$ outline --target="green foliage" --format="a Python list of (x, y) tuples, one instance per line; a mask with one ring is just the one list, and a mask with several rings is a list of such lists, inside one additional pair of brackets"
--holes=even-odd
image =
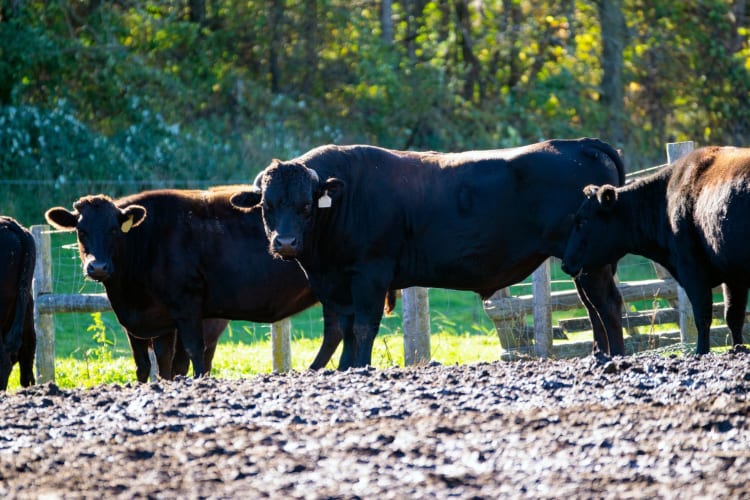
[[(392, 2), (392, 39), (385, 39), (379, 2), (364, 1), (354, 14), (349, 3), (338, 0), (263, 2), (228, 0), (206, 2), (207, 16), (202, 23), (190, 22), (184, 3), (161, 0), (126, 2), (37, 2), (17, 2), (0, 13), (0, 137), (0, 180), (35, 181), (19, 190), (0, 183), (1, 209), (23, 219), (39, 221), (38, 205), (68, 200), (94, 190), (117, 194), (166, 185), (183, 186), (188, 179), (216, 183), (248, 181), (274, 157), (287, 158), (325, 142), (364, 142), (399, 148), (454, 150), (513, 146), (546, 138), (601, 135), (611, 117), (601, 103), (602, 39), (597, 3), (585, 1)], [(662, 161), (662, 143), (672, 139), (734, 144), (743, 142), (749, 131), (750, 69), (747, 16), (729, 0), (645, 2), (628, 0), (621, 3), (628, 33), (623, 42), (624, 144), (632, 170)], [(95, 184), (104, 178), (121, 184)]]
[(104, 362), (108, 362), (113, 359), (112, 348), (114, 345), (114, 341), (107, 337), (107, 329), (102, 319), (102, 315), (99, 311), (91, 314), (92, 320), (92, 324), (87, 327), (86, 331), (91, 333), (93, 341), (96, 343), (97, 347), (86, 350), (85, 357)]

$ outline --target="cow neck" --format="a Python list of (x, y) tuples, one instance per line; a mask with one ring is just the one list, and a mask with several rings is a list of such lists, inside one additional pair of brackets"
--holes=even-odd
[(151, 279), (152, 266), (148, 264), (158, 258), (155, 252), (155, 239), (143, 236), (143, 231), (147, 229), (147, 222), (138, 227), (138, 234), (127, 235), (128, 241), (122, 242), (113, 263), (116, 270), (112, 278), (103, 283), (107, 292), (115, 297), (122, 297), (130, 301), (133, 297), (133, 290), (140, 290), (144, 285), (144, 281)]
[(664, 171), (620, 189), (618, 193), (618, 204), (626, 221), (624, 235), (625, 233), (627, 252), (644, 256), (666, 266), (669, 254), (669, 221), (667, 215), (667, 208), (666, 193), (669, 177)]
[(313, 224), (310, 231), (302, 261), (302, 264), (306, 267), (312, 265), (319, 269), (324, 262), (335, 262), (338, 253), (341, 249), (341, 242), (335, 235), (337, 224), (342, 207), (339, 203), (334, 208), (326, 209), (318, 209), (313, 220)]

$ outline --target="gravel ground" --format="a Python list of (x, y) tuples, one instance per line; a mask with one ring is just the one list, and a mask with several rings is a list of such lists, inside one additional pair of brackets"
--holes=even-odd
[(243, 380), (204, 379), (66, 390), (47, 384), (0, 397), (0, 498), (396, 498), (685, 498), (750, 498), (750, 354), (733, 352), (696, 357), (661, 357), (654, 355), (610, 359), (601, 355), (574, 360), (500, 362), (456, 366), (426, 365), (421, 367), (271, 374)]

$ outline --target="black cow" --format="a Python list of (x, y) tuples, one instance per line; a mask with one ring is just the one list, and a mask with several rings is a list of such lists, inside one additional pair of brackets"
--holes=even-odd
[(562, 269), (575, 276), (630, 253), (642, 255), (663, 265), (684, 289), (692, 305), (698, 334), (697, 353), (704, 354), (710, 350), (710, 325), (712, 317), (712, 287), (724, 283), (725, 318), (736, 346), (743, 343), (742, 334), (750, 277), (750, 260), (746, 244), (750, 239), (750, 148), (706, 147), (694, 151), (650, 176), (620, 188), (609, 186), (588, 186), (585, 191), (587, 197), (576, 215), (576, 222), (565, 253)]
[[(274, 322), (299, 312), (317, 302), (303, 272), (296, 263), (276, 260), (269, 256), (260, 209), (245, 213), (231, 205), (228, 198), (238, 190), (230, 186), (206, 191), (161, 190), (144, 192), (115, 200), (103, 195), (84, 197), (75, 202), (73, 212), (61, 207), (49, 209), (45, 215), (48, 222), (59, 229), (76, 230), (85, 275), (104, 284), (108, 298), (119, 321), (140, 346), (134, 347), (138, 380), (145, 381), (148, 375), (147, 341), (152, 339), (160, 362), (171, 362), (174, 351), (174, 334), (175, 328), (190, 358), (195, 376), (206, 374), (208, 370), (204, 356), (206, 344), (203, 318), (239, 319), (258, 322)], [(324, 365), (332, 355), (322, 348), (316, 361)], [(180, 373), (180, 367), (160, 366), (160, 374)]]
[(15, 363), (19, 362), (21, 386), (27, 387), (34, 384), (33, 364), (36, 346), (36, 338), (33, 315), (32, 281), (34, 272), (36, 255), (35, 244), (32, 235), (16, 221), (8, 216), (0, 216), (0, 258), (4, 264), (0, 268), (0, 311), (2, 322), (2, 329), (0, 341), (0, 390), (6, 391), (10, 374)]
[[(313, 288), (329, 318), (336, 317), (345, 342), (339, 369), (369, 364), (382, 312), (377, 299), (390, 287), (398, 289), (417, 285), (475, 291), (485, 298), (497, 290), (522, 280), (549, 256), (562, 256), (574, 213), (583, 199), (581, 189), (595, 178), (616, 184), (624, 182), (624, 169), (618, 153), (608, 145), (596, 139), (548, 141), (519, 148), (446, 154), (431, 152), (394, 151), (372, 146), (322, 146), (288, 162), (275, 161), (255, 180), (262, 192), (263, 216), (272, 254), (285, 259), (297, 259), (307, 272)], [(575, 282), (591, 317), (598, 347), (613, 354), (622, 354), (621, 298), (613, 280), (614, 267), (607, 264)]]

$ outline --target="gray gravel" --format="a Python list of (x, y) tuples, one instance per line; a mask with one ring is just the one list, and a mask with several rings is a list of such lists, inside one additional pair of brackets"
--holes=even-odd
[(740, 352), (693, 357), (661, 357), (654, 355), (610, 359), (601, 355), (575, 360), (500, 362), (453, 366), (429, 365), (420, 367), (270, 374), (242, 380), (205, 379), (64, 390), (49, 383), (0, 397), (0, 497), (9, 498), (422, 498), (750, 498), (750, 355)]

